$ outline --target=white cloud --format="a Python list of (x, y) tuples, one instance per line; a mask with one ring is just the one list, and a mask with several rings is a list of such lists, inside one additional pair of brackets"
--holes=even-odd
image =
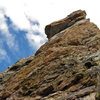
[[(0, 9), (0, 32), (1, 30), (0, 34), (2, 34), (4, 38), (3, 37), (3, 41), (5, 41), (10, 49), (12, 49), (12, 48), (16, 50), (18, 50), (18, 46), (16, 42), (15, 43), (15, 39), (14, 35), (12, 35), (9, 31), (6, 21), (5, 14), (5, 10), (4, 9)], [(16, 47), (16, 48), (15, 49), (15, 47)]]
[(8, 58), (7, 53), (6, 51), (0, 48), (0, 60), (6, 60), (4, 59)]
[[(25, 30), (27, 33), (26, 32), (26, 37), (28, 41), (30, 46), (34, 49), (34, 48), (38, 49), (41, 45), (47, 41), (46, 35), (45, 35), (44, 31), (44, 27), (48, 24), (52, 22), (60, 19), (65, 17), (72, 12), (79, 9), (86, 10), (86, 11), (88, 15), (87, 17), (91, 19), (91, 21), (95, 23), (99, 26), (100, 26), (100, 16), (99, 12), (100, 6), (100, 0), (0, 0), (0, 31), (3, 31), (1, 32), (0, 32), (3, 36), (2, 40), (0, 37), (0, 61), (5, 59), (10, 61), (10, 59), (7, 54), (7, 50), (6, 52), (2, 47), (3, 47), (3, 42), (6, 42), (10, 49), (12, 50), (18, 51), (19, 45), (18, 45), (16, 40), (15, 39), (15, 35), (10, 33), (7, 25), (5, 15), (9, 17), (12, 21), (12, 23), (10, 27), (17, 31), (21, 30)], [(39, 34), (36, 34), (36, 32), (39, 32)], [(38, 23), (39, 21), (40, 25)], [(35, 22), (37, 23), (34, 23)]]
[[(27, 28), (23, 29), (27, 31), (26, 37), (29, 43), (29, 44), (32, 48), (36, 48), (36, 51), (46, 40), (46, 36), (40, 32), (39, 31), (39, 22), (31, 16), (29, 16), (25, 15), (26, 18), (28, 22), (29, 26), (30, 27), (26, 27), (28, 28), (26, 29)], [(18, 51), (19, 47), (18, 47), (20, 44), (18, 46), (17, 41), (16, 39), (15, 41), (15, 36), (14, 32), (13, 34), (9, 32), (8, 26), (6, 20), (5, 16), (6, 14), (2, 8), (0, 11), (1, 12), (0, 15), (0, 21), (1, 19), (0, 25), (0, 29), (1, 33), (0, 34), (2, 34), (4, 38), (3, 37), (3, 41), (5, 41), (11, 50), (13, 47), (13, 49)], [(16, 29), (17, 32), (19, 29), (22, 29), (20, 28), (15, 24), (14, 26), (14, 23), (11, 23), (10, 27), (11, 25), (11, 29), (12, 28)], [(33, 33), (37, 33), (35, 32), (41, 33), (37, 35)]]
[(42, 45), (46, 42), (44, 41), (47, 41), (46, 37), (45, 37), (39, 32), (40, 34), (41, 35), (34, 34), (39, 31), (36, 31), (38, 30), (30, 30), (29, 33), (26, 34), (26, 38), (28, 39), (30, 46), (36, 49), (36, 50)]
[[(33, 16), (25, 14), (26, 17), (29, 22), (29, 27), (25, 30), (27, 30), (26, 38), (28, 39), (29, 44), (31, 47), (36, 49), (36, 50), (47, 41), (46, 36), (43, 32), (40, 31), (40, 25), (37, 19), (36, 20)], [(40, 34), (37, 34), (38, 33)]]
[(7, 55), (6, 51), (2, 49), (0, 49), (0, 55), (5, 55), (3, 56)]
[[(99, 26), (100, 24), (99, 18), (100, 18), (99, 10), (100, 8), (99, 3), (100, 5), (100, 0), (0, 0), (0, 6), (5, 8), (5, 11), (6, 15), (10, 17), (17, 29), (27, 30), (28, 32), (26, 36), (27, 36), (28, 41), (32, 41), (30, 43), (32, 44), (32, 42), (34, 39), (33, 47), (35, 44), (34, 43), (38, 43), (36, 45), (40, 45), (38, 47), (41, 45), (40, 41), (42, 41), (46, 39), (46, 37), (44, 33), (44, 29), (45, 25), (46, 25), (56, 20), (58, 20), (65, 17), (66, 16), (70, 13), (76, 10), (81, 9), (86, 10), (88, 14), (88, 17), (95, 23)], [(40, 27), (37, 26), (39, 25), (31, 25), (33, 24), (29, 22), (32, 21), (36, 21), (38, 20), (40, 24)], [(34, 29), (35, 31), (38, 30), (41, 34), (39, 36), (35, 35), (34, 34)], [(4, 25), (4, 27), (2, 24), (2, 28), (7, 26)], [(12, 38), (14, 37), (10, 35), (9, 37), (13, 37)], [(12, 44), (11, 44), (12, 46), (14, 45)], [(11, 41), (10, 43), (12, 43)]]
[(66, 16), (73, 11), (79, 9), (83, 9), (87, 11), (88, 13), (88, 15), (92, 20), (93, 21), (97, 24), (100, 25), (100, 20), (99, 22), (100, 14), (98, 13), (100, 8), (99, 3), (100, 5), (100, 0), (95, 0), (97, 1), (93, 0), (0, 0), (0, 5), (6, 8), (6, 12), (9, 17), (10, 15), (10, 17), (17, 26), (22, 29), (26, 29), (30, 27), (30, 26), (29, 22), (25, 16), (26, 13), (27, 15), (31, 16), (39, 21), (41, 25), (40, 30), (43, 32), (45, 25), (52, 22), (53, 21), (57, 20)]
[(41, 37), (40, 36), (36, 36), (32, 33), (27, 33), (26, 36), (29, 41), (30, 45), (31, 46), (36, 48), (37, 50), (41, 44), (40, 43)]
[[(3, 63), (3, 61), (5, 61), (9, 63), (11, 62), (11, 60), (7, 53), (7, 51), (2, 48), (0, 48), (0, 63)], [(5, 64), (6, 63), (4, 63), (4, 64)], [(2, 66), (1, 65), (1, 67), (2, 67)]]

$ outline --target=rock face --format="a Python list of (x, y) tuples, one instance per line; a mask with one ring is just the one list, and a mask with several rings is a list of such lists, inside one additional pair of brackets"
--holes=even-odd
[(61, 31), (62, 31), (67, 28), (71, 26), (76, 23), (76, 22), (82, 20), (83, 18), (84, 20), (86, 16), (86, 12), (81, 10), (77, 10), (79, 11), (76, 11), (72, 13), (65, 18), (58, 21), (54, 22), (50, 24), (45, 27), (45, 32), (47, 35), (48, 39), (49, 39), (54, 35), (60, 32)]
[[(89, 21), (89, 19), (85, 19), (86, 15), (85, 11), (79, 10), (73, 13), (64, 19), (58, 21), (46, 26), (45, 30), (46, 30), (47, 37), (49, 38), (48, 42), (46, 43), (39, 49), (31, 60), (28, 60), (32, 57), (30, 57), (23, 62), (23, 60), (19, 61), (19, 63), (12, 66), (6, 71), (5, 72), (6, 74), (12, 71), (13, 72), (2, 84), (0, 84), (2, 88), (1, 87), (0, 94), (0, 100), (100, 100), (100, 47), (100, 31), (98, 27), (94, 24)], [(3, 77), (2, 80), (4, 79)]]
[[(22, 59), (17, 62), (12, 66), (7, 69), (6, 71), (2, 72), (0, 72), (0, 92), (4, 89), (5, 83), (12, 77), (17, 74), (17, 73), (20, 69), (25, 67), (34, 59), (34, 55), (28, 58)], [(2, 100), (1, 98), (0, 100)]]

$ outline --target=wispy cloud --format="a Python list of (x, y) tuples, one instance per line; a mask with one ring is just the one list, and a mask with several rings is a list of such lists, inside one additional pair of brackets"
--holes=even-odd
[(0, 71), (2, 71), (8, 67), (7, 64), (9, 65), (11, 62), (11, 58), (8, 53), (10, 49), (13, 53), (13, 51), (18, 51), (18, 45), (15, 40), (15, 36), (10, 33), (9, 30), (7, 23), (7, 17), (6, 19), (5, 15), (6, 17), (5, 10), (4, 8), (0, 8)]
[[(29, 43), (29, 45), (37, 50), (40, 46), (46, 42), (46, 39), (41, 35), (36, 35), (36, 31), (28, 31), (30, 32), (26, 34), (26, 38), (28, 39)], [(38, 31), (38, 33), (39, 33), (39, 32)]]
[[(99, 4), (100, 0), (86, 0), (80, 1), (82, 0), (77, 0), (77, 2), (72, 0), (67, 1), (65, 0), (0, 0), (0, 66), (6, 64), (5, 66), (7, 66), (7, 65), (6, 62), (8, 61), (7, 58), (11, 60), (12, 63), (9, 64), (12, 64), (17, 60), (21, 58), (26, 57), (30, 55), (36, 51), (41, 45), (47, 41), (46, 34), (45, 36), (44, 29), (45, 25), (46, 25), (54, 21), (64, 17), (68, 14), (75, 10), (79, 9), (83, 9), (87, 11), (88, 13), (89, 18), (98, 25), (100, 25), (100, 20), (99, 22), (100, 14), (99, 16), (97, 12), (99, 12), (100, 7)], [(4, 63), (1, 59), (5, 59), (5, 61)], [(95, 10), (94, 8), (95, 6)], [(95, 17), (96, 15), (96, 19)]]
[(46, 35), (41, 32), (40, 29), (40, 23), (33, 17), (26, 14), (25, 14), (28, 21), (29, 21), (30, 27), (27, 31), (26, 38), (28, 39), (29, 43), (30, 46), (34, 48), (35, 48), (36, 51), (42, 44), (43, 44), (47, 41), (46, 36)]
[[(3, 37), (3, 41), (6, 42), (9, 48), (12, 49), (12, 48), (16, 50), (18, 49), (18, 45), (16, 44), (15, 40), (15, 36), (10, 33), (8, 28), (6, 20), (7, 20), (5, 17), (5, 9), (4, 11), (2, 7), (0, 10), (0, 35), (4, 36)], [(15, 48), (16, 46), (17, 48)]]
[(27, 16), (25, 15), (26, 18), (28, 23), (28, 27), (27, 28), (23, 28), (23, 29), (18, 27), (11, 19), (10, 17), (6, 15), (6, 9), (5, 11), (2, 7), (0, 10), (0, 65), (5, 66), (11, 65), (12, 64), (19, 59), (21, 59), (21, 58), (29, 56), (36, 52), (36, 51), (42, 44), (46, 42), (46, 36), (41, 32), (40, 31), (40, 25), (38, 21), (34, 18), (31, 16)]
[[(36, 18), (41, 24), (41, 31), (44, 32), (43, 30), (44, 30), (45, 25), (49, 23), (64, 17), (68, 14), (75, 10), (80, 9), (86, 10), (88, 13), (89, 19), (91, 16), (91, 20), (97, 24), (98, 25), (100, 25), (100, 20), (99, 22), (100, 14), (99, 16), (97, 12), (99, 12), (100, 6), (99, 7), (100, 1), (100, 0), (73, 0), (75, 1), (71, 0), (68, 1), (64, 0), (0, 0), (0, 6), (5, 7), (6, 9), (6, 13), (12, 20), (15, 24), (15, 25), (21, 29), (26, 29), (30, 27), (29, 22), (26, 17), (25, 14), (29, 15), (30, 16), (34, 16), (34, 18)], [(95, 17), (96, 15), (96, 19)]]
[(0, 48), (0, 60), (6, 60), (4, 59), (8, 58), (8, 56), (6, 51)]
[(17, 32), (16, 33), (18, 32), (17, 31), (21, 30), (26, 32), (24, 35), (24, 36), (27, 40), (31, 48), (34, 48), (35, 51), (44, 43), (47, 41), (46, 35), (42, 32), (40, 30), (40, 25), (38, 21), (32, 16), (28, 15), (24, 13), (26, 19), (28, 23), (28, 27), (23, 29), (21, 29), (17, 26), (16, 25), (13, 21), (11, 22), (9, 22), (10, 18), (9, 20), (10, 17), (7, 17), (6, 12), (2, 7), (0, 10), (0, 21), (1, 19), (0, 26), (0, 33), (2, 36), (3, 42), (7, 42), (6, 43), (11, 50), (13, 47), (13, 50), (18, 51), (19, 49), (19, 45), (21, 44), (18, 44), (18, 40), (16, 40), (17, 34), (13, 33), (12, 34), (11, 29), (15, 29), (13, 30)]

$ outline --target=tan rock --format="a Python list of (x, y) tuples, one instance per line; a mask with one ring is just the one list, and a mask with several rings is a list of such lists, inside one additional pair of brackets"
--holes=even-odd
[(86, 12), (81, 10), (77, 10), (79, 11), (76, 11), (72, 13), (65, 18), (58, 21), (54, 22), (50, 24), (45, 27), (45, 32), (48, 38), (49, 39), (56, 34), (65, 29), (71, 26), (76, 23), (76, 22), (82, 20), (83, 18), (84, 20), (86, 16)]
[[(33, 99), (34, 100), (38, 100), (35, 98), (39, 98), (41, 100), (83, 100), (91, 98), (94, 100), (97, 89), (96, 86), (98, 82), (97, 76), (97, 72), (93, 70), (96, 66), (100, 66), (100, 32), (99, 28), (88, 20), (82, 17), (82, 20), (75, 21), (70, 27), (68, 27), (54, 36), (37, 51), (35, 55), (33, 60), (29, 63), (23, 63), (25, 67), (21, 67), (14, 76), (9, 78), (10, 79), (6, 81), (4, 88), (0, 93), (0, 100), (7, 100), (7, 98), (12, 98), (14, 95), (19, 98), (23, 98), (27, 100), (29, 98)], [(91, 70), (91, 73), (88, 72)], [(20, 65), (21, 61), (19, 64)]]

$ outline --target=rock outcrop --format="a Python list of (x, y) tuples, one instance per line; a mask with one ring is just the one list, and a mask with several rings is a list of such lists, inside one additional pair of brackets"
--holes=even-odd
[(22, 60), (17, 64), (9, 68), (6, 72), (7, 73), (12, 71), (16, 73), (10, 74), (9, 78), (7, 78), (5, 82), (1, 85), (2, 87), (0, 91), (0, 100), (100, 100), (100, 47), (100, 31), (98, 27), (93, 23), (88, 20), (90, 19), (86, 19), (86, 12), (81, 10), (78, 10), (73, 13), (64, 19), (61, 20), (48, 25), (45, 28), (48, 39), (49, 38), (48, 42), (41, 46), (32, 59), (27, 61), (27, 59), (23, 62)]
[(49, 39), (54, 35), (58, 33), (71, 26), (76, 23), (76, 22), (86, 18), (86, 12), (81, 10), (77, 10), (79, 11), (76, 11), (72, 13), (65, 18), (58, 21), (54, 22), (50, 24), (45, 27), (45, 32), (47, 35), (48, 39)]
[(25, 58), (18, 61), (13, 65), (9, 67), (6, 71), (2, 72), (0, 72), (0, 90), (1, 92), (4, 88), (5, 83), (12, 77), (16, 74), (17, 74), (18, 71), (22, 68), (27, 67), (28, 64), (34, 59), (34, 55), (30, 56), (32, 57)]

